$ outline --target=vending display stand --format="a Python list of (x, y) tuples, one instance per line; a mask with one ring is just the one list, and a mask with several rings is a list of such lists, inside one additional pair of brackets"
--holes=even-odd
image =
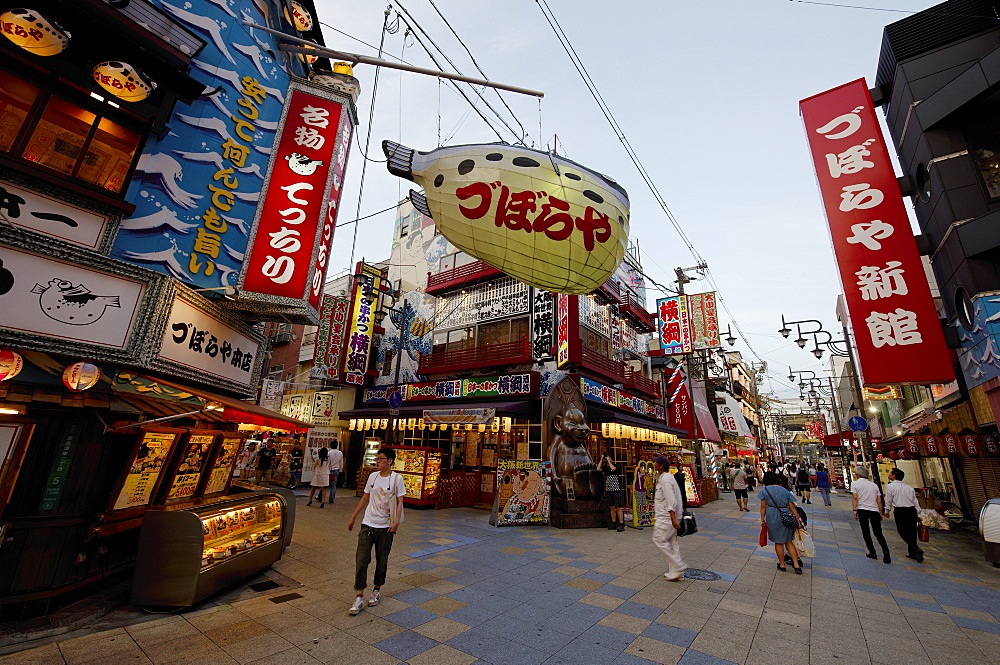
[(398, 453), (392, 470), (402, 475), (407, 493), (403, 498), (404, 504), (417, 505), (434, 505), (436, 501), (437, 484), (441, 474), (442, 462), (442, 451), (437, 448), (425, 447), (391, 446)]
[(201, 506), (172, 510), (146, 510), (143, 521), (132, 589), (132, 603), (141, 606), (188, 607), (270, 565), (281, 558), (286, 531), (291, 532), (286, 498), (278, 492), (260, 492)]

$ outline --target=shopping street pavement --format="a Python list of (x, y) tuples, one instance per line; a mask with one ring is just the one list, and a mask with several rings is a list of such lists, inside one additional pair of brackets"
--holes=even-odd
[(258, 592), (242, 586), (189, 610), (163, 616), (132, 611), (125, 620), (107, 618), (91, 627), (0, 657), (0, 665), (119, 664), (193, 665), (264, 664), (438, 665), (609, 664), (680, 663), (684, 665), (737, 664), (1000, 664), (1000, 571), (983, 560), (980, 545), (966, 535), (933, 532), (924, 564), (910, 562), (891, 522), (884, 523), (894, 558), (892, 565), (867, 559), (846, 496), (834, 497), (833, 507), (806, 506), (818, 551), (801, 576), (776, 570), (773, 549), (758, 547), (759, 513), (739, 513), (731, 494), (696, 511), (701, 533), (681, 540), (684, 557), (691, 567), (717, 572), (719, 580), (665, 581), (663, 557), (650, 542), (652, 530), (559, 530), (549, 527), (491, 528), (487, 512), (471, 509), (408, 511), (390, 559), (390, 573), (381, 604), (350, 617), (347, 612), (352, 596), (356, 536), (344, 527), (357, 498), (342, 489), (335, 504), (320, 509), (300, 502), (293, 545), (269, 573), (281, 587)]

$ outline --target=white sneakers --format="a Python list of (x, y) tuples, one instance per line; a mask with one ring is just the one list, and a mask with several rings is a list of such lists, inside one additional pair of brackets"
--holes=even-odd
[(681, 580), (684, 576), (684, 571), (674, 573), (664, 573), (664, 577), (669, 581), (673, 582)]
[(380, 589), (374, 589), (371, 594), (369, 598), (367, 603), (369, 607), (373, 607), (379, 604), (380, 600)]
[(349, 612), (350, 615), (356, 615), (360, 613), (364, 607), (364, 596), (356, 596), (355, 600), (352, 606), (350, 607)]

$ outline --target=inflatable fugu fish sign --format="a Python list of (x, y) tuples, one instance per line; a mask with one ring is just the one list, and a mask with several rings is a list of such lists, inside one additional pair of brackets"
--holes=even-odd
[(417, 210), (434, 219), (437, 228), (456, 247), (514, 278), (544, 290), (567, 294), (591, 293), (610, 278), (623, 259), (629, 234), (629, 205), (626, 191), (612, 179), (554, 154), (503, 144), (487, 144), (445, 147), (423, 153), (387, 140), (382, 143), (389, 172), (420, 184), (425, 193), (410, 192), (410, 199)]

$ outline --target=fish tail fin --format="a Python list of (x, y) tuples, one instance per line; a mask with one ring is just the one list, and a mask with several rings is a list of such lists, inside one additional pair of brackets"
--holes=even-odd
[(40, 294), (44, 293), (47, 289), (47, 288), (42, 286), (42, 285), (36, 283), (32, 289), (31, 288), (31, 293)]
[(428, 217), (432, 217), (427, 200), (424, 194), (411, 189), (409, 193), (409, 198), (414, 208), (423, 215)]
[(387, 169), (392, 174), (413, 181), (413, 158), (415, 154), (415, 150), (406, 146), (387, 140), (382, 141), (382, 149), (387, 158)]
[(120, 300), (119, 296), (106, 296), (104, 300), (106, 307), (120, 307)]

